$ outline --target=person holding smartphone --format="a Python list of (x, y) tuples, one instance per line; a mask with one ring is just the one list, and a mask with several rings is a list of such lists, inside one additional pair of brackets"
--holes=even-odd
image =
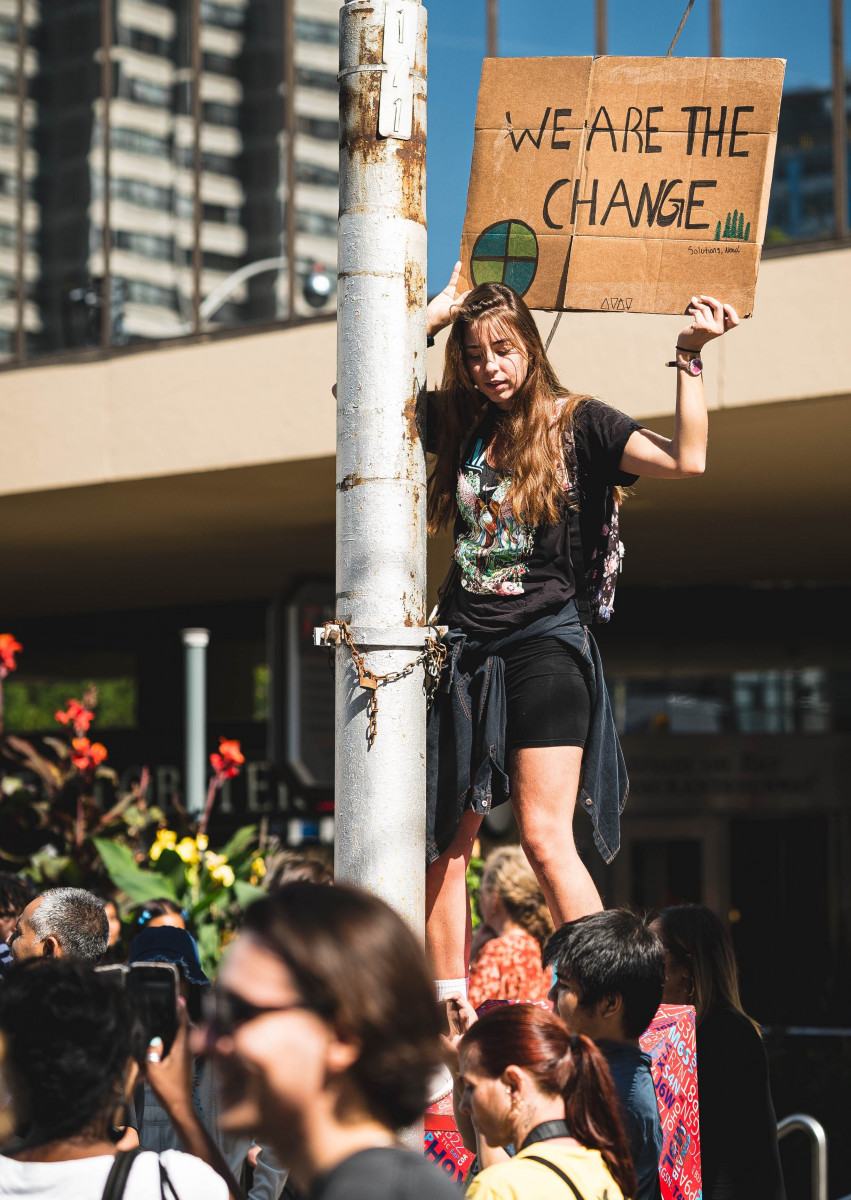
[[(165, 926), (147, 927), (133, 939), (129, 951), (130, 971), (127, 985), (143, 999), (148, 997), (164, 1019), (163, 1042), (160, 1053), (163, 1060), (170, 1056), (171, 1042), (176, 1032), (175, 1021), (183, 1010), (190, 1029), (201, 1020), (202, 998), (212, 985), (201, 965), (194, 939), (185, 929)], [(216, 1126), (216, 1065), (207, 1055), (193, 1055), (187, 1050), (192, 1083), (192, 1097), (195, 1111), (217, 1145), (235, 1178), (244, 1178), (246, 1160), (252, 1148), (253, 1133), (225, 1133)], [(162, 1104), (150, 1076), (138, 1085), (134, 1094), (133, 1120), (142, 1148), (159, 1152), (180, 1147), (183, 1140), (167, 1108)], [(248, 1200), (277, 1200), (285, 1184), (287, 1171), (276, 1162), (268, 1147), (261, 1147), (254, 1156)], [(142, 975), (154, 976), (158, 970), (173, 972), (182, 1003), (178, 1010), (171, 1000), (171, 1022), (162, 1005), (162, 990), (153, 979), (142, 980)], [(134, 979), (140, 979), (141, 986), (133, 990)]]
[[(18, 1121), (17, 1135), (0, 1156), (0, 1197), (33, 1200), (102, 1200), (109, 1180), (114, 1200), (150, 1200), (176, 1196), (183, 1200), (243, 1200), (241, 1191), (195, 1113), (186, 1068), (186, 1023), (181, 1020), (170, 1056), (162, 1061), (156, 1049), (150, 1049), (126, 991), (108, 976), (79, 963), (54, 957), (26, 962), (11, 971), (0, 993), (0, 1034), (4, 1048), (2, 1071)], [(147, 1075), (179, 1132), (184, 1152), (119, 1151), (113, 1139), (113, 1129), (120, 1124), (147, 1052)]]

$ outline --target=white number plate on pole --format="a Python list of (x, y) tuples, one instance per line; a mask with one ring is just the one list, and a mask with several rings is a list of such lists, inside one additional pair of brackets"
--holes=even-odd
[(383, 47), (384, 70), (381, 79), (378, 121), (379, 136), (408, 140), (412, 135), (413, 113), (413, 81), (412, 69), (415, 57), (419, 7), (415, 0), (394, 0), (386, 4)]

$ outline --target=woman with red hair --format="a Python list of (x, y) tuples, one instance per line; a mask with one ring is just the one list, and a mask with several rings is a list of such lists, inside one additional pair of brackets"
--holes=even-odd
[(635, 1175), (617, 1107), (617, 1099), (606, 1062), (589, 1038), (570, 1034), (559, 1017), (534, 1005), (508, 1005), (489, 1012), (471, 1026), (459, 1044), (463, 1111), (469, 1112), (479, 1134), (491, 1146), (516, 1146), (516, 1155), (484, 1169), (467, 1190), (469, 1200), (623, 1200), (635, 1194)]

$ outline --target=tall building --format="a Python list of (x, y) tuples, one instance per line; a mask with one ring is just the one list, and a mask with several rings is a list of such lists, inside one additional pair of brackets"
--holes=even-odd
[[(812, 89), (787, 91), (782, 102), (767, 228), (766, 244), (775, 245), (797, 241), (831, 238), (835, 231), (834, 210), (833, 131), (833, 97), (830, 89)], [(851, 116), (851, 79), (846, 85), (846, 120)], [(846, 147), (847, 170), (851, 173), (851, 142)], [(851, 223), (851, 194), (847, 198), (849, 223)]]
[[(333, 285), (310, 289), (312, 275), (329, 285), (335, 275), (337, 192), (337, 4), (329, 0), (118, 0), (110, 4), (94, 0), (2, 0), (0, 19), (0, 260), (3, 284), (0, 298), (1, 354), (12, 356), (20, 337), (24, 359), (86, 347), (119, 346), (313, 315), (333, 307)], [(21, 282), (27, 298), (20, 332), (14, 300)], [(22, 263), (17, 246), (20, 225), (26, 236)], [(19, 130), (25, 142), (20, 162)], [(18, 14), (25, 20), (19, 39)]]

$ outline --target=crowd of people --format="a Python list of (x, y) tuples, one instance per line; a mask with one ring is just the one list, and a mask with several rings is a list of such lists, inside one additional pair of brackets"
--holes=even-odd
[[(428, 336), (449, 325), (443, 381), (429, 399), (429, 529), (453, 528), (455, 550), (438, 611), (447, 652), (428, 717), (426, 953), (397, 913), (368, 893), (334, 885), (324, 865), (286, 855), (267, 872), (267, 895), (250, 907), (214, 982), (202, 971), (187, 914), (172, 902), (153, 900), (130, 913), (132, 940), (125, 944), (114, 899), (61, 887), (34, 896), (16, 880), (3, 885), (7, 954), (0, 950), (0, 1055), (6, 1128), (0, 1166), (0, 1197), (61, 1200), (244, 1200), (451, 1200), (458, 1184), (409, 1145), (426, 1108), (452, 1095), (458, 1130), (474, 1160), (465, 1184), (472, 1200), (660, 1200), (661, 1125), (650, 1061), (639, 1042), (662, 1001), (695, 1007), (704, 1200), (782, 1200), (783, 1190), (766, 1059), (757, 1025), (742, 1011), (729, 932), (716, 916), (698, 905), (663, 910), (653, 923), (625, 909), (606, 909), (573, 839), (575, 807), (591, 816), (596, 846), (607, 862), (617, 853), (627, 777), (591, 623), (611, 614), (618, 559), (618, 504), (639, 475), (676, 480), (703, 472), (708, 433), (701, 350), (739, 324), (735, 310), (710, 296), (693, 296), (674, 350), (675, 414), (671, 438), (646, 430), (624, 413), (560, 384), (523, 298), (500, 282), (458, 296), (459, 263), (446, 288), (427, 305)], [(520, 845), (498, 849), (485, 865), (479, 902), (482, 924), (473, 938), (465, 879), (483, 817), (503, 801), (513, 805)], [(165, 967), (154, 982), (174, 999), (157, 1027), (130, 982), (153, 964)]]
[[(478, 901), (482, 919), (474, 945), (469, 987), (437, 1002), (432, 967), (407, 925), (383, 902), (354, 888), (335, 886), (325, 865), (289, 854), (271, 871), (272, 889), (250, 908), (214, 982), (204, 973), (185, 914), (154, 902), (124, 913), (131, 941), (126, 945), (115, 901), (78, 888), (54, 888), (37, 895), (17, 877), (0, 876), (6, 953), (0, 985), (0, 1081), (2, 1085), (0, 1196), (48, 1200), (155, 1200), (280, 1200), (450, 1200), (459, 1186), (410, 1145), (409, 1131), (440, 1092), (441, 1072), (450, 1072), (457, 1128), (475, 1159), (465, 1184), (471, 1200), (659, 1200), (662, 1133), (650, 1059), (638, 1043), (662, 1002), (695, 1006), (703, 1191), (707, 1200), (784, 1196), (767, 1066), (758, 1026), (742, 1011), (730, 935), (715, 913), (695, 904), (665, 909), (652, 920), (622, 907), (595, 912), (552, 929), (543, 898), (518, 846), (497, 848), (485, 862)], [(124, 978), (128, 967), (169, 963), (176, 973), (175, 1024), (168, 1045), (148, 1027)]]

